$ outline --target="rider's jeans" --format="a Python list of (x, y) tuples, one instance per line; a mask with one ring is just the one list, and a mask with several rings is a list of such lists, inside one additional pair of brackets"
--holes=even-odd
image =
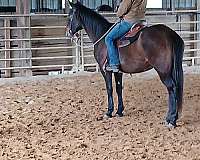
[(125, 34), (126, 33), (131, 29), (132, 25), (131, 23), (124, 20), (121, 20), (120, 22), (115, 25), (113, 29), (109, 32), (105, 38), (105, 42), (107, 47), (108, 52), (109, 64), (111, 66), (115, 65), (119, 65), (120, 63), (118, 49), (117, 44), (117, 40), (124, 36)]

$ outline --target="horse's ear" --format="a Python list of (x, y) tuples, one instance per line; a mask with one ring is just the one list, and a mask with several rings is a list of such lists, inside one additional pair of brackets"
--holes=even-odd
[(73, 9), (75, 5), (72, 1), (71, 3), (72, 0), (68, 0), (69, 5), (70, 5)]

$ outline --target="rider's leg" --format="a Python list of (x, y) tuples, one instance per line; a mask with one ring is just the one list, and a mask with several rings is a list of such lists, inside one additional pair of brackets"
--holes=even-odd
[(117, 40), (124, 36), (124, 34), (128, 32), (132, 26), (133, 25), (129, 22), (122, 20), (109, 32), (105, 38), (105, 42), (107, 46), (108, 54), (109, 64), (106, 68), (107, 72), (108, 71), (118, 72), (119, 71), (119, 67), (120, 63), (118, 49), (116, 42), (116, 40)]

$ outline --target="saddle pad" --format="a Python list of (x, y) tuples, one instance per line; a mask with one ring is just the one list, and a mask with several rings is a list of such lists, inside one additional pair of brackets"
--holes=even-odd
[(125, 37), (132, 37), (136, 35), (137, 33), (138, 32), (145, 27), (146, 27), (146, 25), (139, 23), (137, 24), (133, 27), (131, 28), (129, 32), (126, 33)]
[(147, 27), (147, 25), (146, 21), (141, 20), (140, 22), (136, 23), (131, 27), (130, 31), (125, 34), (118, 42), (118, 47), (121, 48), (119, 47), (124, 47), (130, 44), (131, 43), (132, 43), (138, 39), (139, 33), (140, 31), (146, 27)]

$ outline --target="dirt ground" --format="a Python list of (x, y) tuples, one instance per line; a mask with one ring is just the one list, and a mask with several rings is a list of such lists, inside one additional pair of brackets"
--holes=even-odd
[(0, 84), (0, 160), (104, 160), (138, 160), (142, 159), (147, 160), (200, 160), (200, 74), (185, 74), (184, 100), (183, 113), (181, 118), (178, 122), (178, 128), (169, 131), (162, 123), (165, 117), (167, 110), (167, 92), (165, 88), (157, 77), (147, 78), (127, 75), (124, 79), (124, 94), (125, 116), (122, 118), (114, 118), (106, 120), (98, 120), (107, 110), (107, 99), (104, 81), (100, 74), (87, 75), (58, 78), (54, 78), (41, 81), (31, 81)]

